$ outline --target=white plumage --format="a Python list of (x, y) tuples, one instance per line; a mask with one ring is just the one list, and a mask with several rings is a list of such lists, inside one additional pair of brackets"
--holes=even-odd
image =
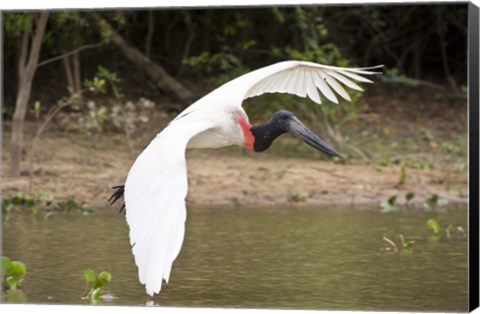
[(241, 76), (223, 85), (194, 103), (177, 116), (163, 131), (158, 134), (138, 157), (129, 172), (125, 185), (126, 220), (130, 228), (130, 240), (138, 271), (139, 281), (146, 286), (146, 292), (150, 295), (160, 292), (163, 279), (168, 283), (173, 262), (179, 253), (183, 242), (186, 214), (185, 199), (188, 189), (185, 150), (189, 148), (213, 148), (234, 145), (245, 145), (244, 133), (238, 122), (240, 116), (248, 123), (248, 118), (241, 106), (243, 100), (263, 94), (276, 92), (293, 94), (303, 97), (307, 96), (320, 105), (322, 96), (333, 102), (338, 103), (337, 94), (347, 100), (351, 99), (342, 84), (353, 89), (362, 90), (354, 81), (372, 82), (360, 75), (377, 74), (371, 70), (378, 67), (352, 69), (335, 67), (300, 61), (285, 61), (256, 70)]

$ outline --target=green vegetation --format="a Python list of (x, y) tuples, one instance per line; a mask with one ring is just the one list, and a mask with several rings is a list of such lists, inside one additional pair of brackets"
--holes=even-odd
[(423, 205), (426, 210), (434, 210), (440, 207), (444, 206), (448, 204), (448, 201), (443, 199), (440, 199), (438, 195), (435, 193), (434, 193), (426, 199)]
[(396, 243), (385, 235), (383, 236), (383, 240), (389, 244), (389, 247), (386, 248), (387, 251), (392, 250), (396, 252), (399, 251), (409, 254), (413, 252), (413, 246), (415, 242), (415, 241), (412, 240), (408, 241), (405, 240), (403, 235), (399, 233), (398, 237), (400, 240), (400, 245), (401, 243), (400, 250), (398, 247)]
[(407, 250), (412, 249), (413, 245), (416, 242), (412, 240), (410, 241), (405, 241), (403, 235), (399, 235), (400, 239), (401, 239), (402, 247)]
[(411, 202), (414, 198), (415, 197), (415, 193), (413, 192), (408, 192), (405, 196), (406, 204), (407, 208), (411, 209), (412, 207)]
[(2, 198), (2, 213), (6, 222), (10, 220), (14, 211), (26, 210), (30, 211), (34, 214), (37, 214), (39, 210), (45, 212), (45, 218), (48, 218), (49, 213), (53, 211), (64, 211), (68, 212), (75, 211), (79, 211), (86, 215), (94, 210), (86, 204), (81, 205), (71, 199), (60, 201), (56, 199), (46, 191), (40, 191), (32, 194), (28, 194), (24, 192), (19, 192), (14, 196), (10, 198)]
[(6, 257), (2, 256), (2, 278), (3, 276), (2, 283), (4, 290), (8, 289), (12, 290), (16, 290), (19, 285), (21, 285), (27, 273), (26, 266), (22, 262), (18, 261), (13, 261)]
[(389, 238), (385, 234), (382, 239), (390, 245), (384, 249), (390, 251), (392, 250), (396, 252), (398, 251), (405, 252), (409, 254), (413, 252), (413, 247), (416, 242), (423, 242), (428, 239), (434, 243), (436, 243), (441, 240), (443, 241), (458, 240), (466, 240), (467, 236), (465, 231), (462, 226), (458, 226), (454, 227), (453, 223), (448, 224), (446, 227), (442, 227), (436, 218), (431, 218), (426, 221), (425, 225), (431, 230), (431, 234), (427, 237), (423, 238), (417, 238), (417, 241), (413, 240), (406, 240), (403, 234), (398, 234), (397, 236), (400, 241), (400, 250), (395, 241)]
[(398, 210), (398, 208), (396, 205), (396, 200), (397, 196), (395, 195), (393, 196), (392, 196), (387, 200), (385, 200), (381, 201), (380, 205), (382, 209), (382, 212), (389, 212)]
[(104, 289), (107, 284), (111, 282), (112, 278), (111, 274), (106, 271), (102, 271), (97, 276), (92, 269), (84, 269), (84, 275), (86, 282), (88, 291), (85, 295), (84, 299), (89, 299), (93, 303), (97, 303), (100, 299), (103, 294), (104, 296)]
[(437, 220), (435, 219), (431, 219), (427, 220), (426, 224), (433, 232), (433, 236), (436, 238), (440, 237), (440, 226)]
[(294, 190), (290, 195), (288, 198), (289, 201), (295, 203), (304, 202), (306, 201), (308, 197), (308, 193), (296, 190)]
[(448, 240), (453, 239), (454, 235), (458, 238), (462, 239), (466, 239), (467, 236), (464, 229), (460, 226), (454, 227), (454, 225), (450, 223), (446, 227), (442, 227), (438, 221), (433, 218), (427, 219), (426, 225), (432, 232), (430, 239), (436, 241), (442, 239), (442, 233), (444, 238), (444, 239)]
[[(438, 195), (434, 193), (426, 198), (423, 203), (423, 206), (418, 208), (413, 202), (415, 196), (415, 192), (409, 192), (405, 194), (405, 205), (398, 205), (396, 195), (392, 196), (387, 200), (383, 200), (380, 202), (381, 212), (384, 213), (398, 212), (407, 210), (410, 211), (422, 209), (426, 212), (436, 211), (448, 204), (447, 200), (440, 199)], [(454, 232), (462, 239), (466, 239), (466, 234), (464, 230), (460, 225), (454, 228), (453, 224), (449, 224), (443, 229), (436, 219), (431, 218), (426, 221), (426, 225), (432, 232), (428, 239), (436, 241), (442, 238), (442, 232), (444, 233), (447, 240), (452, 239), (452, 235)], [(415, 241), (411, 240), (406, 240), (402, 234), (397, 234), (400, 240), (402, 252), (403, 251), (411, 252)], [(391, 239), (384, 235), (382, 239), (390, 245), (386, 250), (400, 251), (396, 243)]]
[[(407, 192), (405, 195), (405, 202), (404, 206), (399, 206), (397, 203), (397, 195), (393, 195), (386, 200), (382, 200), (379, 205), (382, 209), (382, 212), (385, 213), (397, 211), (404, 209), (410, 210), (417, 209), (417, 208), (413, 201), (415, 197), (415, 192)], [(448, 205), (448, 201), (444, 199), (439, 198), (438, 194), (434, 193), (424, 199), (423, 208), (425, 211), (429, 211), (433, 210), (434, 211)]]
[[(22, 284), (27, 273), (27, 269), (24, 263), (17, 261), (12, 261), (9, 257), (2, 256), (2, 280), (3, 300), (9, 302), (26, 302), (26, 297), (24, 293), (17, 288)], [(90, 269), (84, 269), (84, 275), (87, 287), (84, 299), (89, 299), (91, 303), (97, 303), (105, 293), (104, 289), (107, 284), (111, 282), (112, 276), (109, 272), (103, 271), (96, 275), (94, 271)]]
[(2, 301), (12, 303), (25, 303), (27, 300), (27, 298), (23, 291), (19, 289), (22, 284), (27, 272), (26, 266), (22, 262), (18, 261), (13, 261), (7, 257), (2, 256), (2, 272), (1, 270), (2, 278)]

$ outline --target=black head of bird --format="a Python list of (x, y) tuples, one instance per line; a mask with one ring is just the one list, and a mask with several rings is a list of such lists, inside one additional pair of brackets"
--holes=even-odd
[(251, 127), (250, 131), (251, 131), (255, 139), (253, 147), (254, 151), (261, 152), (269, 148), (274, 140), (279, 136), (285, 133), (289, 133), (304, 142), (318, 150), (332, 157), (340, 157), (340, 154), (322, 140), (306, 126), (292, 113), (286, 110), (280, 110), (272, 115), (269, 121), (265, 124)]

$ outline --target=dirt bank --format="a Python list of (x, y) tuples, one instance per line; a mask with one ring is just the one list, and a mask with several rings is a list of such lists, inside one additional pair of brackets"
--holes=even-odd
[[(398, 201), (403, 203), (405, 194), (411, 191), (415, 193), (415, 201), (421, 203), (429, 196), (434, 193), (454, 203), (467, 203), (467, 183), (465, 174), (448, 172), (444, 170), (421, 169), (407, 169), (405, 182), (400, 184), (400, 167), (384, 167), (368, 165), (337, 164), (333, 162), (302, 159), (266, 158), (257, 154), (239, 151), (237, 154), (207, 151), (193, 151), (188, 154), (189, 195), (187, 199), (190, 210), (205, 208), (229, 208), (291, 206), (312, 207), (329, 205), (343, 207), (379, 207), (379, 202), (393, 195), (398, 195)], [(73, 199), (80, 203), (86, 203), (96, 209), (107, 208), (107, 200), (111, 192), (111, 186), (122, 183), (136, 155), (127, 148), (121, 135), (96, 135), (92, 137), (50, 131), (47, 136), (42, 139), (31, 167), (28, 162), (24, 162), (24, 168), (34, 176), (7, 177), (9, 157), (8, 151), (9, 133), (3, 133), (3, 165), (2, 192), (3, 197), (10, 197), (21, 191), (46, 191), (59, 200)]]

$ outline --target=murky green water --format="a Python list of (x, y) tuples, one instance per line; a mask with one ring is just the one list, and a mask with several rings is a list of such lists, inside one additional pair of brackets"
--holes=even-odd
[[(129, 246), (128, 229), (123, 216), (112, 212), (97, 212), (88, 216), (75, 213), (56, 214), (45, 219), (41, 214), (15, 214), (10, 221), (2, 223), (3, 255), (25, 263), (29, 270), (22, 289), (28, 303), (85, 304), (82, 298), (85, 287), (83, 269), (91, 268), (98, 272), (104, 269), (112, 273), (113, 280), (106, 288), (114, 298), (103, 303), (133, 305), (157, 304), (166, 306), (217, 307), (370, 310), (405, 310), (466, 311), (468, 295), (467, 242), (457, 230), (453, 230), (451, 240), (444, 237), (439, 241), (429, 240), (430, 231), (425, 224), (428, 218), (436, 218), (442, 226), (452, 225), (467, 228), (467, 210), (459, 208), (444, 212), (400, 212), (383, 214), (378, 211), (320, 210), (302, 210), (296, 209), (189, 212), (184, 246), (173, 268), (170, 283), (164, 286), (161, 295), (151, 298), (144, 293), (144, 288), (137, 281), (137, 272)], [(385, 234), (400, 246), (399, 234), (403, 234), (407, 240), (415, 240), (412, 253), (387, 251), (389, 244), (382, 239)]]

